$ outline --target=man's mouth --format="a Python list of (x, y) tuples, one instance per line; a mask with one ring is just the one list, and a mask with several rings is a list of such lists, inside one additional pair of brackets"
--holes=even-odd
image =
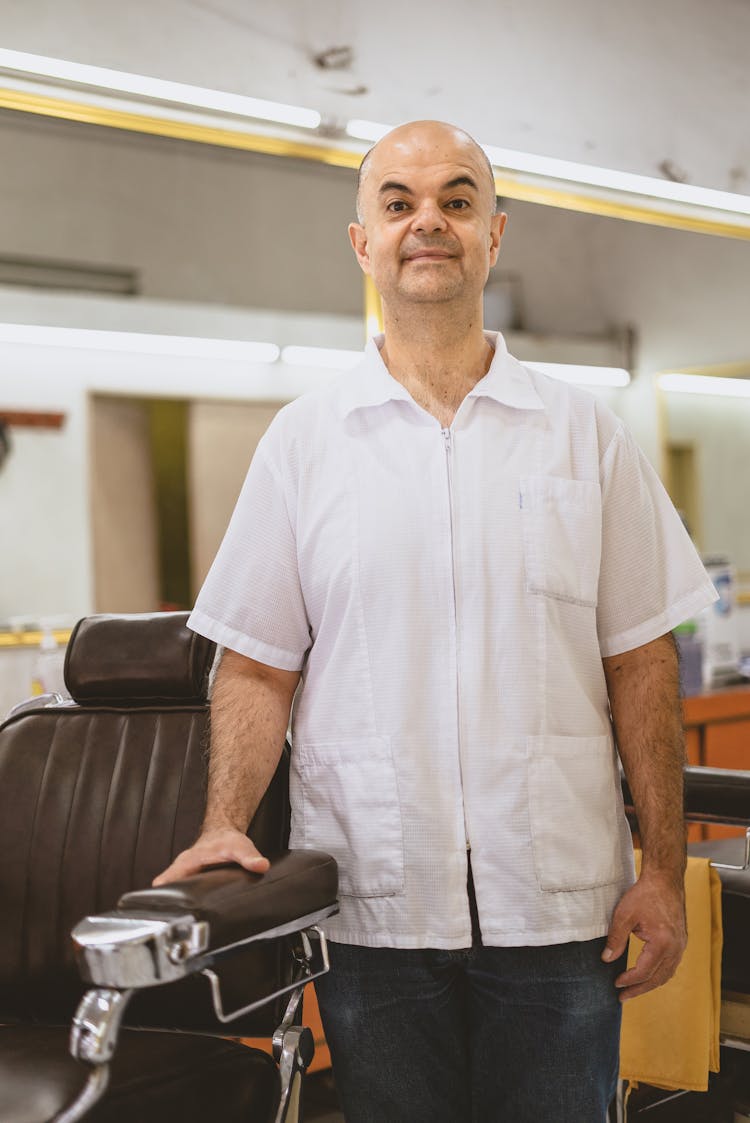
[(415, 253), (407, 255), (406, 260), (410, 261), (425, 260), (446, 260), (455, 256), (446, 252), (424, 250), (426, 251), (419, 251)]

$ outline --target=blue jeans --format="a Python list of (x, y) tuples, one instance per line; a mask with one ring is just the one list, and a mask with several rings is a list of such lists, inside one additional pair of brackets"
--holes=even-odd
[(605, 966), (600, 959), (605, 939), (540, 947), (484, 947), (476, 936), (473, 948), (458, 951), (389, 949), (330, 944), (331, 972), (315, 983), (336, 1082), (347, 1123), (604, 1123), (616, 1087), (621, 1010), (613, 980), (624, 967), (623, 960)]

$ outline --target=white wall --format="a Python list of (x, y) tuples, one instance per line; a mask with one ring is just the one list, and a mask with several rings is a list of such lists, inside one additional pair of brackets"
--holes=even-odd
[[(748, 137), (750, 6), (743, 0), (633, 0), (626, 5), (590, 0), (470, 0), (459, 6), (454, 0), (380, 0), (288, 0), (262, 5), (239, 0), (205, 3), (200, 0), (68, 0), (0, 0), (3, 46), (316, 108), (334, 125), (355, 117), (390, 123), (427, 117), (456, 121), (487, 143), (655, 176), (668, 159), (695, 184), (750, 191), (750, 141)], [(313, 59), (318, 51), (343, 44), (353, 47), (353, 64), (342, 70), (321, 69)]]
[[(67, 417), (60, 432), (16, 429), (12, 432), (14, 448), (0, 475), (0, 514), (3, 548), (0, 552), (0, 622), (11, 616), (69, 615), (76, 618), (94, 609), (94, 592), (87, 413), (88, 396), (93, 393), (268, 402), (288, 401), (328, 377), (318, 371), (277, 363), (267, 367), (228, 360), (188, 359), (3, 343), (0, 347), (0, 398), (3, 408), (63, 411)], [(18, 322), (21, 305), (30, 322), (79, 324), (110, 329), (114, 321), (127, 330), (151, 330), (160, 316), (170, 332), (268, 340), (280, 343), (304, 343), (355, 349), (363, 345), (361, 317), (315, 317), (250, 311), (66, 296), (36, 298), (34, 294), (0, 292), (0, 322)]]

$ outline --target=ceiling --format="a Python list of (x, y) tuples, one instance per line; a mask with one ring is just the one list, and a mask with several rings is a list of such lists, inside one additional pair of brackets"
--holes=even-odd
[(359, 0), (138, 0), (23, 0), (0, 0), (0, 23), (4, 48), (56, 57), (316, 108), (332, 129), (341, 129), (351, 117), (390, 123), (425, 117), (450, 120), (468, 129), (483, 143), (742, 193), (750, 194), (750, 73), (746, 52), (750, 39), (749, 0), (630, 0), (630, 4), (602, 4), (600, 0), (451, 0), (381, 0), (377, 5)]

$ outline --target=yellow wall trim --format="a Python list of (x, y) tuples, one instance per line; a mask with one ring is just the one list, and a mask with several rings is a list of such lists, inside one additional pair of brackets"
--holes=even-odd
[[(44, 634), (40, 631), (28, 631), (20, 632), (9, 631), (0, 633), (0, 648), (14, 648), (39, 647)], [(63, 647), (68, 643), (71, 633), (70, 629), (54, 630), (53, 635), (59, 646)]]
[[(0, 88), (0, 108), (101, 126), (284, 157), (312, 160), (335, 166), (357, 169), (362, 157), (362, 152), (312, 140), (308, 141), (224, 128), (111, 108), (8, 88)], [(750, 225), (662, 209), (650, 202), (628, 201), (596, 196), (595, 189), (589, 192), (526, 181), (525, 177), (506, 172), (495, 176), (497, 194), (505, 198), (654, 225), (746, 240), (750, 240)]]

